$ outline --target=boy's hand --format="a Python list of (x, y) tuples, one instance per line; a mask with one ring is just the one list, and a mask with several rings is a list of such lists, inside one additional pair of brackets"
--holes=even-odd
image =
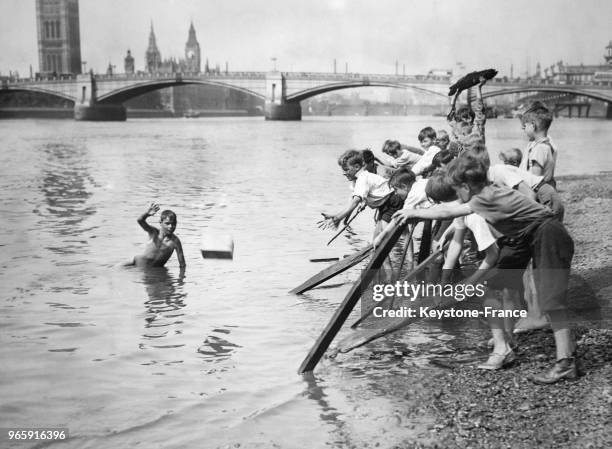
[(330, 227), (337, 228), (340, 222), (341, 221), (334, 216), (334, 215), (323, 213), (320, 214), (324, 217), (324, 220), (322, 220), (317, 223), (321, 229), (326, 229)]
[(414, 221), (416, 220), (416, 216), (414, 214), (414, 210), (410, 209), (403, 209), (396, 212), (395, 213), (392, 218), (397, 221), (399, 225), (403, 225), (405, 223), (409, 221)]
[(155, 203), (151, 203), (151, 204), (149, 207), (149, 208), (146, 213), (147, 216), (153, 216), (158, 210), (159, 212), (160, 207), (159, 205)]
[(482, 76), (480, 76), (479, 79), (480, 83), (479, 81), (479, 86), (482, 87), (487, 81), (487, 79)]

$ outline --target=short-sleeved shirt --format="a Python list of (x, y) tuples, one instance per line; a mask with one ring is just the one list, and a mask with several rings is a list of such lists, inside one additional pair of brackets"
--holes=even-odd
[(529, 188), (534, 189), (542, 183), (543, 176), (536, 175), (523, 169), (514, 166), (503, 164), (495, 164), (490, 167), (488, 171), (488, 177), (489, 181), (495, 184), (511, 188), (515, 188), (520, 182), (525, 182)]
[(383, 204), (387, 198), (393, 191), (388, 184), (388, 180), (376, 174), (368, 172), (364, 169), (362, 169), (356, 173), (356, 179), (354, 182), (352, 187), (353, 195), (358, 197), (365, 201), (368, 206), (372, 208), (377, 208)]
[(478, 247), (478, 251), (483, 251), (490, 247), (492, 244), (496, 243), (496, 239), (486, 221), (479, 215), (473, 213), (466, 216), (455, 218), (453, 224), (456, 229), (460, 229), (469, 228), (473, 234)]
[(420, 175), (427, 169), (432, 165), (433, 159), (436, 154), (441, 151), (439, 147), (432, 145), (426, 151), (414, 165), (411, 170), (417, 175)]
[(519, 167), (526, 171), (530, 171), (535, 162), (542, 167), (542, 171), (543, 181), (554, 186), (555, 182), (554, 175), (558, 151), (548, 136), (533, 141), (527, 146), (524, 157), (522, 159)]
[(412, 165), (419, 161), (422, 156), (411, 152), (407, 150), (402, 150), (400, 156), (394, 160), (394, 165), (396, 168), (401, 167), (407, 165)]
[(425, 190), (428, 180), (426, 179), (417, 179), (413, 184), (404, 202), (403, 209), (427, 208), (432, 205), (428, 198)]
[(481, 216), (498, 232), (510, 238), (527, 238), (541, 223), (554, 216), (553, 212), (548, 208), (530, 199), (517, 191), (510, 188), (492, 184), (484, 187), (478, 194), (473, 196), (468, 203), (472, 211)]

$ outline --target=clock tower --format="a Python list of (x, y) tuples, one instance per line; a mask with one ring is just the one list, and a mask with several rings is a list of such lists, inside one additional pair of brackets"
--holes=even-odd
[(192, 21), (190, 26), (189, 31), (188, 39), (185, 46), (185, 71), (193, 73), (200, 73), (201, 69), (201, 57), (200, 46), (197, 40), (195, 30)]

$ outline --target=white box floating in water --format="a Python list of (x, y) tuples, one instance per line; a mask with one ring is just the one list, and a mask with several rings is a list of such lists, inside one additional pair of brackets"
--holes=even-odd
[(233, 238), (229, 235), (224, 235), (205, 233), (207, 234), (202, 235), (201, 246), (201, 253), (203, 258), (214, 259), (233, 259), (234, 245)]

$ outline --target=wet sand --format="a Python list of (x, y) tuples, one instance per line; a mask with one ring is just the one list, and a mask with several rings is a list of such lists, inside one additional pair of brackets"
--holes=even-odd
[[(558, 186), (566, 205), (565, 222), (575, 242), (575, 249), (569, 295), (572, 312), (577, 323), (575, 329), (583, 374), (577, 381), (564, 381), (551, 386), (533, 385), (526, 377), (550, 367), (554, 360), (554, 345), (551, 331), (538, 331), (519, 336), (518, 362), (507, 369), (495, 372), (483, 372), (476, 369), (474, 363), (465, 364), (452, 357), (439, 361), (445, 369), (433, 378), (423, 378), (418, 400), (436, 420), (428, 426), (429, 436), (421, 435), (418, 441), (407, 441), (405, 447), (531, 448), (536, 447), (565, 448), (612, 448), (612, 223), (609, 216), (612, 206), (612, 172), (594, 176), (576, 176), (561, 178)], [(417, 412), (411, 410), (406, 413), (412, 415)]]

